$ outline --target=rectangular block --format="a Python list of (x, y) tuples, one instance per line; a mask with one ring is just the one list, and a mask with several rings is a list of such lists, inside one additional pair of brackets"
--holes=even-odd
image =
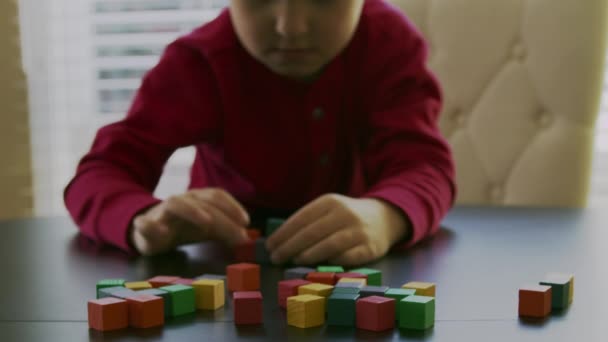
[(356, 303), (360, 296), (358, 294), (340, 293), (333, 292), (327, 299), (327, 324), (332, 325), (354, 327), (356, 322)]
[(148, 282), (146, 281), (137, 281), (135, 282), (125, 282), (124, 287), (125, 287), (132, 290), (140, 290), (152, 288), (154, 287)]
[(231, 291), (256, 291), (260, 289), (260, 265), (249, 263), (240, 263), (238, 264), (233, 264), (228, 266), (226, 271), (228, 283), (228, 289)]
[(127, 298), (128, 307), (129, 325), (135, 328), (149, 328), (164, 325), (164, 302), (162, 298), (153, 295), (145, 294), (139, 294), (139, 295)]
[(402, 299), (398, 304), (399, 306), (400, 316), (398, 320), (400, 328), (406, 329), (425, 330), (433, 326), (435, 321), (435, 301), (434, 297), (413, 295), (414, 296), (408, 296)]
[(336, 283), (335, 278), (335, 273), (319, 272), (311, 272), (306, 276), (306, 280), (307, 280), (314, 283), (320, 283), (329, 285), (333, 285), (332, 286)]
[(388, 290), (389, 290), (389, 286), (366, 286), (361, 288), (360, 293), (361, 297), (378, 296), (383, 297)]
[(377, 296), (371, 296), (357, 300), (356, 305), (356, 328), (373, 331), (383, 331), (393, 329), (395, 324), (395, 299)]
[(435, 297), (436, 291), (435, 289), (436, 287), (434, 283), (426, 282), (408, 282), (402, 286), (402, 288), (407, 289), (412, 289), (416, 290), (416, 295), (422, 296)]
[(206, 310), (217, 310), (225, 305), (225, 292), (224, 281), (217, 279), (200, 279), (193, 282), (192, 285), (195, 291), (196, 308)]
[(312, 272), (316, 272), (316, 269), (304, 267), (295, 267), (297, 268), (292, 268), (285, 270), (284, 275), (284, 279), (306, 279), (307, 275)]
[(263, 299), (262, 294), (258, 291), (245, 291), (243, 292), (234, 292), (233, 297), (233, 307), (235, 324), (240, 325), (263, 324)]
[(176, 285), (172, 285), (159, 288), (160, 290), (167, 291), (171, 297), (170, 303), (171, 307), (170, 308), (171, 316), (178, 316), (194, 312), (195, 310), (195, 295), (194, 288), (190, 286), (178, 284), (174, 284)]
[(317, 272), (334, 273), (344, 273), (344, 270), (342, 266), (318, 266), (317, 268)]
[(519, 298), (518, 313), (520, 317), (541, 318), (547, 317), (551, 313), (552, 297), (552, 286), (536, 285), (528, 285), (519, 289)]
[(126, 300), (110, 297), (87, 301), (87, 307), (89, 328), (101, 331), (106, 331), (117, 330), (127, 328), (129, 323), (128, 310), (128, 305)]
[(367, 278), (367, 284), (373, 286), (381, 286), (382, 284), (382, 273), (380, 270), (368, 268), (358, 268), (356, 269), (350, 270), (349, 273), (357, 273), (365, 275)]
[(278, 296), (279, 306), (286, 309), (287, 298), (289, 297), (298, 295), (298, 290), (300, 286), (311, 284), (310, 282), (303, 279), (291, 279), (287, 280), (283, 280), (278, 283)]
[(299, 295), (297, 296), (289, 297), (287, 300), (287, 321), (288, 325), (300, 328), (306, 328), (320, 326), (325, 323), (325, 304), (326, 298), (314, 295)]

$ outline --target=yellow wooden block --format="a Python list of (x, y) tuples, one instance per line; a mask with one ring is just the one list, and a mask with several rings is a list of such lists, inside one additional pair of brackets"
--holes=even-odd
[(212, 310), (217, 310), (225, 305), (225, 298), (224, 281), (220, 279), (201, 279), (193, 282), (192, 285), (195, 291), (195, 304), (197, 309)]
[(343, 282), (356, 283), (360, 283), (364, 286), (367, 286), (367, 279), (361, 278), (342, 278), (337, 282)]
[(150, 289), (154, 287), (148, 282), (146, 281), (138, 281), (136, 282), (127, 282), (123, 285), (127, 288), (134, 290), (137, 290)]
[(318, 283), (313, 283), (305, 285), (298, 287), (298, 295), (303, 295), (307, 294), (320, 296), (325, 297), (329, 297), (332, 292), (334, 287), (330, 285)]
[(287, 323), (289, 325), (301, 328), (306, 328), (320, 326), (325, 323), (325, 298), (320, 296), (305, 294), (296, 296), (288, 297), (287, 302)]
[(413, 289), (417, 292), (415, 294), (420, 296), (424, 296), (435, 297), (435, 284), (433, 283), (421, 282), (408, 282), (402, 286), (402, 288), (407, 289)]

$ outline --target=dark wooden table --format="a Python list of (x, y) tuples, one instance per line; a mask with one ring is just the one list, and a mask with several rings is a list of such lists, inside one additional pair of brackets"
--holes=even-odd
[[(192, 277), (206, 273), (224, 273), (225, 266), (230, 263), (229, 254), (219, 246), (211, 244), (191, 245), (164, 257), (136, 258), (107, 247), (101, 247), (80, 236), (72, 223), (66, 218), (20, 220), (0, 223), (0, 341), (169, 340), (173, 341), (280, 340), (373, 340), (480, 341), (606, 341), (608, 325), (608, 278), (604, 264), (608, 239), (608, 210), (593, 209), (581, 210), (457, 208), (444, 221), (444, 229), (434, 238), (404, 253), (393, 254), (370, 266), (383, 270), (383, 283), (395, 288), (410, 280), (437, 282), (436, 323), (433, 329), (423, 332), (399, 331), (376, 333), (327, 326), (303, 330), (287, 326), (285, 313), (277, 306), (276, 285), (282, 274), (282, 268), (270, 266), (262, 268), (262, 292), (264, 296), (264, 326), (236, 327), (233, 322), (230, 305), (215, 312), (201, 312), (169, 321), (163, 328), (143, 330), (130, 329), (104, 334), (87, 329), (86, 301), (95, 297), (95, 283), (101, 278), (124, 278), (128, 280), (139, 280), (162, 274)], [(539, 281), (549, 271), (575, 273), (575, 292), (573, 305), (566, 311), (552, 316), (543, 322), (528, 322), (517, 319), (517, 289), (522, 285)]]

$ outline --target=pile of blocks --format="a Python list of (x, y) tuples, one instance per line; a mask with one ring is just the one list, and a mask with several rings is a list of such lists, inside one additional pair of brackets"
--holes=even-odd
[(266, 238), (275, 232), (285, 221), (285, 220), (277, 218), (269, 218), (266, 222), (263, 237), (262, 235), (262, 231), (257, 229), (248, 229), (247, 233), (249, 237), (249, 241), (243, 243), (235, 248), (234, 253), (234, 259), (238, 262), (246, 262), (262, 264), (271, 264), (270, 256), (265, 246)]
[(518, 312), (520, 317), (538, 319), (545, 319), (551, 312), (560, 311), (567, 309), (573, 301), (574, 285), (574, 275), (570, 274), (554, 273), (548, 273), (542, 281), (537, 284), (527, 285), (519, 289), (519, 299)]
[(435, 324), (435, 283), (410, 282), (399, 288), (391, 288), (382, 285), (382, 273), (378, 270), (363, 268), (346, 271), (340, 266), (320, 266), (316, 269), (301, 267), (286, 270), (284, 274), (285, 280), (279, 282), (278, 291), (279, 306), (287, 309), (287, 323), (292, 326), (303, 328), (315, 327), (323, 324), (352, 327), (373, 331), (382, 331), (393, 329), (397, 324), (399, 328), (422, 330), (428, 329)]

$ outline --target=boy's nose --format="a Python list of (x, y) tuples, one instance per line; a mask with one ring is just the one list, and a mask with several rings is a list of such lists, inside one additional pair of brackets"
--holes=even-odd
[(297, 5), (297, 1), (288, 1), (280, 1), (277, 7), (276, 18), (276, 30), (278, 34), (284, 37), (297, 37), (307, 33), (309, 28), (308, 20), (305, 7)]

